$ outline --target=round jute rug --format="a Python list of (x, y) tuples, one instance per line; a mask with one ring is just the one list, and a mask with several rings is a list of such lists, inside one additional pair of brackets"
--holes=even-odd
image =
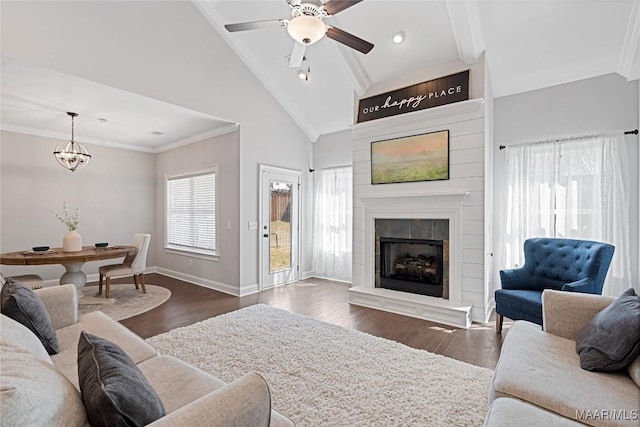
[(104, 288), (103, 295), (97, 295), (98, 290), (97, 286), (89, 286), (81, 289), (80, 293), (82, 294), (78, 301), (78, 316), (95, 311), (101, 311), (108, 316), (117, 321), (131, 317), (148, 311), (160, 305), (169, 299), (171, 295), (171, 291), (161, 286), (149, 285), (145, 285), (146, 293), (139, 289), (135, 289), (135, 284), (114, 284), (110, 285), (110, 298), (104, 298)]

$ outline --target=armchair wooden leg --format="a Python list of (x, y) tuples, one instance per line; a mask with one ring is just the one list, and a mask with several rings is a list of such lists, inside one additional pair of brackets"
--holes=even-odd
[(137, 291), (139, 288), (139, 284), (138, 275), (136, 274), (134, 274), (133, 277), (135, 288)]
[(501, 333), (503, 324), (503, 316), (499, 314), (496, 314), (496, 331), (499, 333)]
[(144, 273), (140, 274), (139, 275), (139, 282), (142, 289), (143, 293), (146, 293), (146, 290), (144, 280)]
[(106, 277), (105, 286), (105, 298), (109, 298), (110, 284), (110, 277), (108, 276)]
[(101, 273), (99, 276), (99, 290), (98, 295), (100, 295), (102, 294), (103, 280), (104, 277)]

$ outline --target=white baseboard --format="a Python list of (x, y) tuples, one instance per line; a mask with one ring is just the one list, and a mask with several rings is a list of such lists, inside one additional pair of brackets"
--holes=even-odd
[[(242, 286), (240, 289), (235, 285), (228, 284), (203, 278), (156, 266), (145, 268), (145, 274), (156, 273), (180, 280), (235, 296), (240, 297), (259, 292), (259, 284), (256, 283)], [(44, 286), (55, 286), (59, 285), (59, 278), (49, 279), (44, 281)], [(99, 281), (99, 273), (87, 274), (87, 282)], [(310, 277), (313, 275), (309, 271)]]
[(239, 291), (236, 286), (203, 278), (160, 267), (147, 268), (148, 273), (154, 272), (160, 274), (194, 284), (200, 286), (218, 291), (235, 296), (241, 296)]
[(324, 276), (315, 274), (312, 273), (310, 277), (338, 282), (347, 284), (352, 285), (352, 282), (350, 281), (339, 279), (331, 277)]
[(307, 271), (305, 271), (301, 272), (300, 280), (304, 280), (310, 278), (310, 277), (314, 277), (314, 272), (311, 270)]

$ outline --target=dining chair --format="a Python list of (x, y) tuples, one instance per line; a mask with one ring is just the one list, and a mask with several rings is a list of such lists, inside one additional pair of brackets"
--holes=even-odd
[(11, 279), (16, 282), (19, 282), (33, 289), (38, 289), (43, 287), (43, 281), (42, 277), (36, 274), (32, 274), (13, 276), (5, 278), (0, 272), (0, 284), (4, 285), (6, 279)]
[(137, 289), (142, 288), (143, 293), (146, 293), (144, 281), (144, 274), (146, 266), (146, 261), (151, 235), (147, 234), (138, 233), (134, 235), (133, 244), (137, 249), (136, 254), (127, 256), (121, 264), (107, 265), (99, 267), (99, 290), (98, 295), (102, 294), (103, 278), (105, 285), (105, 298), (109, 298), (110, 284), (110, 279), (129, 276), (133, 276), (135, 287)]

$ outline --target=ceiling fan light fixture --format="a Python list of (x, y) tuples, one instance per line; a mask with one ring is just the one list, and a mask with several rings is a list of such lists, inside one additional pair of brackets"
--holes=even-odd
[(303, 45), (310, 45), (315, 43), (325, 35), (327, 29), (322, 20), (313, 16), (301, 15), (293, 18), (287, 25), (287, 31), (292, 38)]
[(71, 140), (61, 142), (55, 149), (53, 153), (56, 159), (60, 165), (73, 172), (77, 169), (82, 168), (88, 164), (91, 158), (91, 156), (85, 148), (79, 143), (74, 141), (74, 118), (79, 114), (72, 112), (66, 112), (71, 118)]

